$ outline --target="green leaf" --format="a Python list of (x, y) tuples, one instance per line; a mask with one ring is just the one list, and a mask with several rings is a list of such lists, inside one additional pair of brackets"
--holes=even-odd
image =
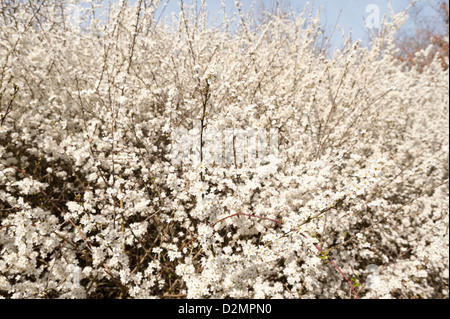
[(327, 251), (321, 251), (319, 254), (319, 258), (321, 258), (323, 260), (327, 260), (328, 258), (328, 256), (329, 252)]

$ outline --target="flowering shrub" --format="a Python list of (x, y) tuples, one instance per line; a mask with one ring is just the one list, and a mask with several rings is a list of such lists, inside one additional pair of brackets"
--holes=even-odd
[[(227, 298), (448, 298), (448, 229), (449, 121), (448, 72), (437, 58), (420, 73), (416, 66), (406, 70), (395, 57), (394, 35), (407, 16), (402, 12), (383, 22), (379, 35), (366, 49), (350, 39), (329, 58), (318, 54), (314, 47), (321, 33), (318, 16), (308, 14), (267, 15), (257, 24), (236, 1), (237, 15), (223, 15), (218, 25), (210, 24), (204, 6), (198, 12), (187, 6), (169, 22), (158, 19), (158, 1), (137, 0), (132, 7), (124, 0), (103, 11), (100, 1), (91, 0), (81, 7), (77, 1), (1, 1), (0, 23), (0, 89), (2, 121), (0, 137), (0, 296), (8, 298)], [(250, 164), (250, 143), (236, 132), (250, 129), (277, 133), (276, 143), (256, 147), (258, 156)], [(214, 161), (207, 155), (212, 145), (225, 145), (230, 161)], [(174, 148), (183, 144), (171, 134), (179, 129), (192, 130), (183, 155)], [(227, 146), (224, 136), (207, 134), (213, 132), (230, 132)]]

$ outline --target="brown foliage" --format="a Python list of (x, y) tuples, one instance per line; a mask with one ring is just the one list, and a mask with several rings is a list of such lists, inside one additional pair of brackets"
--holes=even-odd
[(421, 62), (421, 69), (432, 61), (436, 55), (441, 62), (443, 68), (448, 69), (449, 47), (449, 5), (448, 0), (440, 0), (439, 5), (434, 8), (438, 14), (438, 19), (424, 18), (421, 14), (421, 8), (416, 7), (412, 12), (412, 19), (414, 27), (412, 34), (403, 32), (397, 38), (397, 46), (399, 50), (398, 59), (411, 67), (418, 64), (416, 53), (427, 48), (432, 45), (431, 50), (425, 60)]

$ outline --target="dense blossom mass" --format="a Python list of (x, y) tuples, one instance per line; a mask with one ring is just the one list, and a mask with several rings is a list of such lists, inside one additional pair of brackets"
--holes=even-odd
[[(394, 13), (382, 21), (378, 34), (367, 48), (349, 37), (342, 48), (328, 54), (320, 47), (321, 31), (319, 16), (311, 7), (296, 13), (267, 12), (256, 19), (236, 1), (234, 14), (223, 8), (212, 19), (204, 6), (185, 6), (169, 20), (160, 16), (160, 0), (116, 1), (106, 9), (103, 1), (54, 0), (42, 1), (0, 0), (0, 297), (14, 298), (448, 298), (449, 262), (449, 162), (449, 77), (440, 60), (428, 56), (432, 50), (417, 52), (417, 64), (409, 68), (396, 59), (395, 33), (407, 18), (406, 12)], [(241, 132), (259, 131), (256, 141)], [(421, 58), (432, 63), (421, 67)], [(189, 137), (173, 132), (190, 132)]]

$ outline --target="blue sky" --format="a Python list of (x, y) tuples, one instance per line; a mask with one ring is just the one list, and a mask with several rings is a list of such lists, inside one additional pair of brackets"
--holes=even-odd
[[(308, 1), (304, 0), (285, 0), (281, 2), (285, 4), (290, 3), (294, 8), (301, 9), (308, 3), (317, 8), (321, 7), (321, 21), (327, 31), (331, 32), (339, 18), (338, 24), (340, 28), (344, 30), (347, 36), (351, 30), (354, 39), (360, 38), (364, 41), (368, 39), (369, 31), (365, 25), (365, 19), (375, 12), (368, 9), (368, 5), (376, 5), (382, 18), (385, 13), (389, 17), (388, 0), (312, 0)], [(164, 16), (173, 12), (179, 12), (179, 0), (162, 0), (163, 4), (167, 2), (167, 6), (164, 12)], [(410, 1), (408, 0), (392, 0), (391, 5), (395, 13), (406, 9)], [(418, 0), (418, 4), (423, 6), (429, 15), (434, 11), (430, 8), (430, 4), (436, 3), (438, 0)], [(219, 11), (221, 0), (206, 0), (208, 10), (215, 11)], [(332, 43), (337, 47), (342, 43), (340, 33), (337, 29), (334, 34)], [(253, 2), (257, 5), (264, 1), (245, 0), (241, 0), (244, 9), (247, 11)], [(234, 0), (225, 0), (227, 7), (231, 11), (234, 7)], [(274, 0), (264, 0), (269, 6), (275, 2)], [(187, 5), (191, 0), (183, 0)], [(339, 17), (341, 9), (342, 11)]]
[[(381, 18), (385, 15), (389, 16), (388, 2), (390, 3), (395, 13), (405, 10), (410, 2), (410, 0), (371, 0), (279, 0), (283, 5), (291, 4), (293, 8), (302, 11), (306, 4), (317, 8), (321, 8), (321, 22), (327, 34), (330, 35), (337, 21), (339, 29), (334, 31), (331, 43), (332, 47), (340, 47), (343, 43), (340, 30), (343, 30), (347, 36), (352, 32), (353, 40), (359, 39), (363, 40), (362, 44), (367, 46), (370, 30), (366, 27), (365, 20), (371, 17), (374, 12), (370, 10), (375, 5)], [(157, 17), (161, 12), (162, 8), (164, 8), (162, 16), (163, 19), (171, 16), (171, 13), (179, 13), (180, 9), (180, 0), (161, 0), (161, 5), (157, 12)], [(417, 4), (428, 17), (436, 16), (436, 12), (432, 7), (438, 5), (438, 0), (417, 0)], [(277, 0), (241, 0), (244, 11), (248, 10), (253, 3), (257, 7), (263, 2), (267, 3), (267, 7), (272, 7)], [(208, 10), (212, 13), (220, 10), (221, 0), (206, 0)], [(225, 0), (227, 13), (231, 13), (235, 9), (234, 0)], [(192, 0), (183, 0), (186, 4), (190, 4)], [(138, 0), (129, 0), (132, 5)], [(113, 2), (119, 2), (119, 0), (110, 0)], [(105, 4), (108, 0), (103, 0)], [(200, 2), (202, 0), (194, 0)]]

